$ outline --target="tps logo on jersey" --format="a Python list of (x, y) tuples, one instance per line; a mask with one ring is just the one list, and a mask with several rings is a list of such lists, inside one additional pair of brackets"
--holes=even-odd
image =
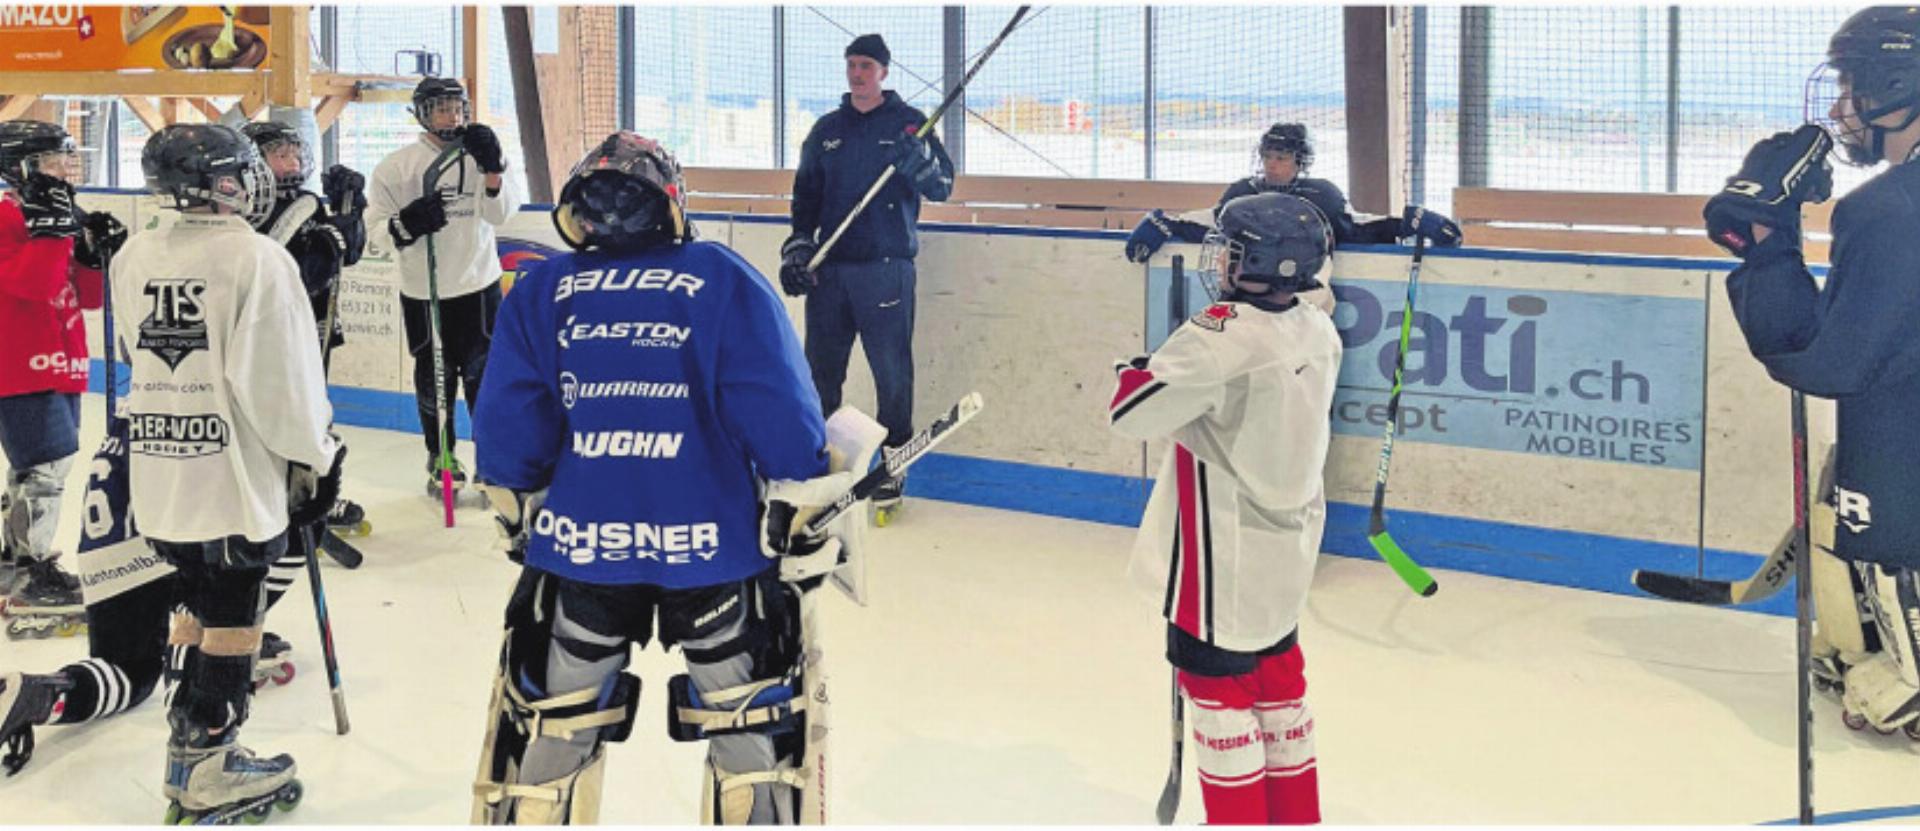
[(1871, 509), (1870, 500), (1866, 494), (1835, 486), (1836, 502), (1835, 510), (1840, 522), (1848, 531), (1857, 534), (1867, 531), (1871, 525)]
[(140, 323), (137, 347), (153, 353), (175, 371), (187, 355), (208, 348), (204, 299), (206, 281), (198, 279), (156, 279), (142, 289), (150, 304), (150, 314)]
[(568, 409), (572, 409), (577, 401), (584, 399), (629, 398), (654, 399), (684, 399), (688, 397), (689, 385), (682, 383), (662, 383), (631, 381), (593, 382), (581, 383), (571, 371), (563, 371), (560, 376), (560, 387), (563, 405)]
[(129, 419), (128, 430), (129, 447), (133, 454), (178, 459), (194, 458), (216, 454), (225, 449), (229, 443), (230, 430), (223, 418), (216, 414), (188, 415), (160, 414), (135, 414)]
[(1223, 332), (1228, 320), (1237, 318), (1237, 312), (1234, 307), (1228, 304), (1221, 303), (1209, 307), (1191, 318), (1191, 322), (1200, 327), (1215, 332)]

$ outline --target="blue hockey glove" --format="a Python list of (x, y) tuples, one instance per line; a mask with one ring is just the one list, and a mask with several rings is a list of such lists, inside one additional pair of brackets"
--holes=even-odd
[(1128, 260), (1135, 263), (1144, 263), (1173, 236), (1173, 231), (1163, 211), (1156, 209), (1148, 213), (1130, 234), (1126, 242), (1126, 255)]
[(1399, 235), (1403, 237), (1422, 237), (1435, 246), (1444, 247), (1456, 247), (1461, 244), (1462, 234), (1458, 225), (1448, 217), (1437, 212), (1414, 205), (1408, 205), (1403, 215)]

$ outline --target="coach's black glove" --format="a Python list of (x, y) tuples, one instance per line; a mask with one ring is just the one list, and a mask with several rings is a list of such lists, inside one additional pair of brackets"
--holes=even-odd
[(1443, 214), (1415, 205), (1408, 205), (1402, 217), (1399, 237), (1420, 237), (1439, 247), (1458, 247), (1461, 243), (1461, 229), (1453, 220)]
[(504, 172), (505, 166), (502, 149), (496, 134), (492, 129), (483, 124), (471, 124), (464, 128), (461, 138), (462, 143), (483, 174), (499, 174)]
[(18, 193), (27, 234), (32, 237), (75, 237), (82, 231), (82, 215), (75, 206), (74, 187), (64, 179), (36, 172), (29, 175)]
[(1738, 173), (1728, 179), (1725, 188), (1707, 201), (1703, 213), (1709, 238), (1735, 256), (1746, 258), (1758, 244), (1751, 229), (1754, 224), (1765, 225), (1776, 232), (1767, 239), (1772, 248), (1774, 236), (1780, 238), (1778, 245), (1796, 251), (1800, 244), (1800, 210), (1803, 202), (1824, 202), (1832, 193), (1831, 167), (1828, 156), (1834, 142), (1824, 129), (1809, 123), (1790, 133), (1777, 133), (1757, 143), (1748, 153)]
[(780, 269), (780, 280), (783, 291), (789, 296), (803, 296), (812, 290), (817, 283), (817, 276), (807, 267), (818, 251), (818, 246), (809, 235), (794, 234), (787, 239), (781, 250), (782, 263)]
[(412, 244), (425, 235), (438, 232), (448, 224), (445, 208), (446, 197), (437, 192), (423, 195), (407, 205), (391, 221), (396, 244), (402, 247)]
[(120, 249), (127, 239), (128, 232), (124, 225), (109, 212), (93, 212), (84, 215), (82, 225), (85, 233), (77, 239), (74, 251), (75, 260), (82, 266), (95, 270), (105, 270), (109, 259)]
[(914, 192), (924, 198), (943, 201), (951, 192), (951, 183), (932, 151), (928, 142), (911, 132), (906, 132), (898, 139), (890, 163), (896, 172), (907, 181)]

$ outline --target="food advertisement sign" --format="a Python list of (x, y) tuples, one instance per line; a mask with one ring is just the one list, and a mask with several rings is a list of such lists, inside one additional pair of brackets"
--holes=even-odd
[(127, 6), (46, 4), (42, 5), (0, 5), (0, 71), (79, 71), (233, 69), (259, 69), (267, 66), (269, 9), (265, 6)]

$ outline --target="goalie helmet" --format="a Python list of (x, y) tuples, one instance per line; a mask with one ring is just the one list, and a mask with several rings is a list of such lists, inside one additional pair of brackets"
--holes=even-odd
[(20, 119), (0, 122), (0, 180), (15, 190), (19, 190), (31, 174), (39, 172), (42, 165), (50, 155), (67, 155), (70, 159), (78, 156), (75, 143), (66, 130), (54, 124), (34, 120)]
[[(240, 131), (252, 141), (274, 174), (278, 188), (282, 191), (298, 191), (314, 176), (316, 165), (311, 148), (297, 130), (289, 125), (271, 121), (246, 123)], [(290, 159), (295, 164), (283, 167), (275, 165), (274, 160), (277, 155)]]
[(1272, 291), (1298, 293), (1321, 286), (1318, 276), (1330, 257), (1333, 241), (1330, 226), (1322, 212), (1308, 200), (1289, 194), (1273, 192), (1239, 197), (1227, 203), (1220, 211), (1214, 230), (1208, 234), (1201, 256), (1201, 277), (1218, 300), (1235, 295), (1262, 295)]
[(1263, 155), (1269, 153), (1291, 153), (1294, 157), (1300, 175), (1305, 175), (1314, 158), (1312, 146), (1308, 138), (1306, 125), (1297, 123), (1274, 123), (1261, 138), (1259, 152)]
[(212, 124), (178, 124), (168, 126), (153, 134), (142, 149), (141, 165), (149, 191), (167, 200), (167, 207), (182, 210), (214, 206), (227, 208), (257, 228), (274, 207), (274, 177), (251, 140), (231, 128)]
[[(1860, 166), (1874, 165), (1885, 157), (1885, 135), (1907, 128), (1920, 114), (1920, 49), (1920, 8), (1908, 7), (1869, 7), (1849, 17), (1830, 39), (1827, 60), (1809, 78), (1806, 96), (1807, 120), (1825, 127), (1839, 139), (1850, 163)], [(1877, 125), (1872, 122), (1905, 109), (1907, 114), (1895, 125)], [(1850, 114), (1859, 124), (1848, 124), (1834, 112)]]
[[(456, 141), (473, 116), (471, 106), (464, 88), (457, 79), (428, 77), (422, 80), (413, 91), (411, 112), (422, 128), (443, 141)], [(458, 113), (457, 123), (453, 127), (435, 128), (436, 115), (444, 110), (452, 110)]]
[(685, 212), (685, 187), (678, 161), (658, 142), (627, 131), (613, 132), (574, 167), (555, 204), (552, 219), (561, 236), (576, 250), (632, 251), (657, 245), (685, 242), (693, 237)]

